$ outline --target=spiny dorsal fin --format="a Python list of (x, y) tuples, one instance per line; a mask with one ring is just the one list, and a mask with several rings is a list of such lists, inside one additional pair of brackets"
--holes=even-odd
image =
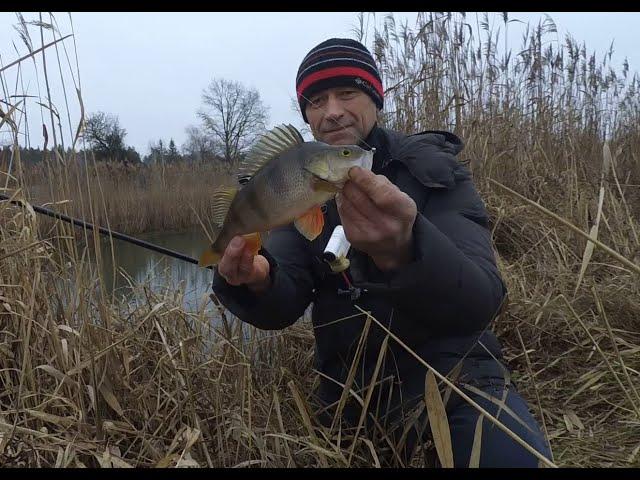
[(228, 212), (230, 206), (238, 190), (237, 187), (229, 187), (224, 186), (217, 188), (213, 195), (213, 221), (217, 226), (222, 226)]
[(238, 168), (238, 177), (242, 178), (251, 177), (266, 164), (272, 159), (278, 156), (284, 152), (297, 145), (304, 143), (304, 140), (298, 130), (290, 124), (277, 126), (263, 135), (260, 139), (252, 148), (245, 159), (241, 162)]

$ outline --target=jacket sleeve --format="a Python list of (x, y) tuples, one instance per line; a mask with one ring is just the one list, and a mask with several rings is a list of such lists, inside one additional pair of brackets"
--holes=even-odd
[(507, 291), (497, 268), (493, 251), (486, 210), (470, 178), (466, 178), (451, 189), (436, 189), (431, 191), (429, 213), (419, 212), (413, 227), (413, 261), (390, 274), (387, 278), (393, 300), (397, 307), (419, 321), (428, 318), (434, 321), (428, 328), (436, 335), (464, 335), (484, 329), (496, 314)]
[(313, 293), (313, 282), (310, 254), (302, 236), (291, 226), (287, 226), (272, 230), (265, 242), (263, 253), (269, 262), (272, 284), (268, 291), (258, 294), (253, 293), (245, 286), (231, 286), (218, 273), (215, 268), (212, 289), (225, 307), (243, 321), (265, 330), (282, 329), (292, 324), (301, 317), (311, 301)]

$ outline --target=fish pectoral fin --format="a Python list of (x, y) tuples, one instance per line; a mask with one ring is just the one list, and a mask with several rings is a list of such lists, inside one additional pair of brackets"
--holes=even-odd
[(249, 250), (253, 255), (257, 255), (260, 250), (262, 246), (262, 241), (260, 232), (253, 233), (244, 235), (243, 236), (246, 242), (245, 250)]
[(199, 261), (198, 266), (203, 267), (208, 267), (212, 265), (216, 265), (219, 261), (221, 257), (221, 255), (213, 250), (211, 246), (201, 254)]
[(318, 191), (322, 191), (332, 193), (336, 193), (341, 189), (334, 184), (316, 176), (312, 177), (312, 186), (313, 190)]
[(296, 229), (306, 238), (310, 241), (314, 240), (322, 231), (324, 224), (324, 216), (320, 206), (314, 207), (298, 218), (294, 222)]

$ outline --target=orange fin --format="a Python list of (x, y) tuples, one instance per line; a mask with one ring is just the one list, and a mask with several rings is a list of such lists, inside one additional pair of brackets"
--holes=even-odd
[(295, 220), (294, 224), (298, 231), (306, 238), (311, 241), (315, 239), (322, 231), (324, 224), (324, 217), (320, 205), (312, 208), (303, 215)]
[(243, 235), (243, 237), (246, 241), (245, 250), (247, 249), (251, 251), (253, 255), (257, 255), (262, 246), (262, 242), (260, 233), (254, 233), (250, 234)]
[(216, 265), (219, 261), (221, 257), (221, 255), (213, 250), (211, 246), (206, 250), (204, 251), (200, 257), (198, 265), (205, 268), (212, 265)]
[(341, 189), (329, 182), (318, 177), (313, 176), (312, 181), (312, 186), (313, 190), (334, 193), (338, 192)]

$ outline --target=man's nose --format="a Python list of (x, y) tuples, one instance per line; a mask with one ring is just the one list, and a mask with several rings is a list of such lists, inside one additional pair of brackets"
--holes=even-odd
[(329, 96), (326, 105), (326, 110), (325, 115), (327, 119), (334, 120), (340, 119), (344, 114), (344, 109), (341, 103), (338, 99), (333, 96)]

